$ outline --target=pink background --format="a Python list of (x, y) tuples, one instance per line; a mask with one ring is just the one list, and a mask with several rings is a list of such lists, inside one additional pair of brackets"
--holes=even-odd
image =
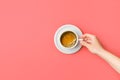
[(53, 41), (55, 31), (62, 25), (68, 23), (75, 24), (73, 25), (79, 26), (84, 33), (91, 33), (97, 35), (105, 47), (116, 55), (120, 57), (120, 0), (0, 0), (0, 80), (116, 80), (120, 79), (120, 75), (116, 72), (103, 60), (97, 56), (90, 53), (86, 48), (82, 48), (80, 51), (75, 54), (71, 55), (66, 55), (59, 52), (56, 48)]

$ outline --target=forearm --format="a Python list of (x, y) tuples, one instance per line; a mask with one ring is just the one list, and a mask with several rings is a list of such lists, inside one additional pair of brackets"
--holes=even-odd
[(102, 58), (107, 62), (119, 73), (120, 73), (120, 58), (119, 58), (111, 53), (105, 50), (101, 50), (103, 51), (97, 53), (97, 55), (101, 57)]

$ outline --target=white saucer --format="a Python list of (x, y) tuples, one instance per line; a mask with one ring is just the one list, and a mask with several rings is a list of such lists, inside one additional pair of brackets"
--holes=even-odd
[(67, 49), (63, 47), (61, 47), (59, 38), (61, 33), (65, 31), (74, 31), (78, 34), (79, 38), (82, 34), (81, 30), (77, 27), (75, 25), (67, 24), (62, 26), (56, 31), (56, 32), (54, 36), (54, 42), (57, 49), (61, 52), (67, 54), (73, 54), (80, 50), (80, 49), (82, 46), (80, 43), (80, 41), (75, 48)]

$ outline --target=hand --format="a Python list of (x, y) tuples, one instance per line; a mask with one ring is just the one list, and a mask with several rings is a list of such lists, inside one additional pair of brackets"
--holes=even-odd
[(89, 51), (96, 54), (102, 51), (103, 49), (103, 48), (99, 41), (98, 40), (95, 35), (89, 34), (85, 34), (80, 37), (84, 40), (80, 41), (80, 42), (83, 46), (87, 47)]
[(80, 42), (83, 46), (87, 47), (89, 51), (96, 54), (102, 58), (107, 62), (109, 63), (107, 64), (110, 64), (113, 69), (115, 69), (119, 74), (120, 72), (120, 58), (114, 55), (112, 55), (114, 54), (104, 49), (97, 38), (95, 38), (97, 37), (91, 34), (85, 34), (80, 37), (84, 40), (80, 40)]

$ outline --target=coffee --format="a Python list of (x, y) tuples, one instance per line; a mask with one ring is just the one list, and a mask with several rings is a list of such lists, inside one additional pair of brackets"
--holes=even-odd
[(76, 33), (71, 32), (73, 31), (68, 31), (66, 32), (65, 32), (62, 34), (60, 39), (61, 43), (64, 47), (69, 47), (67, 48), (74, 46), (76, 42), (77, 38), (75, 34)]

